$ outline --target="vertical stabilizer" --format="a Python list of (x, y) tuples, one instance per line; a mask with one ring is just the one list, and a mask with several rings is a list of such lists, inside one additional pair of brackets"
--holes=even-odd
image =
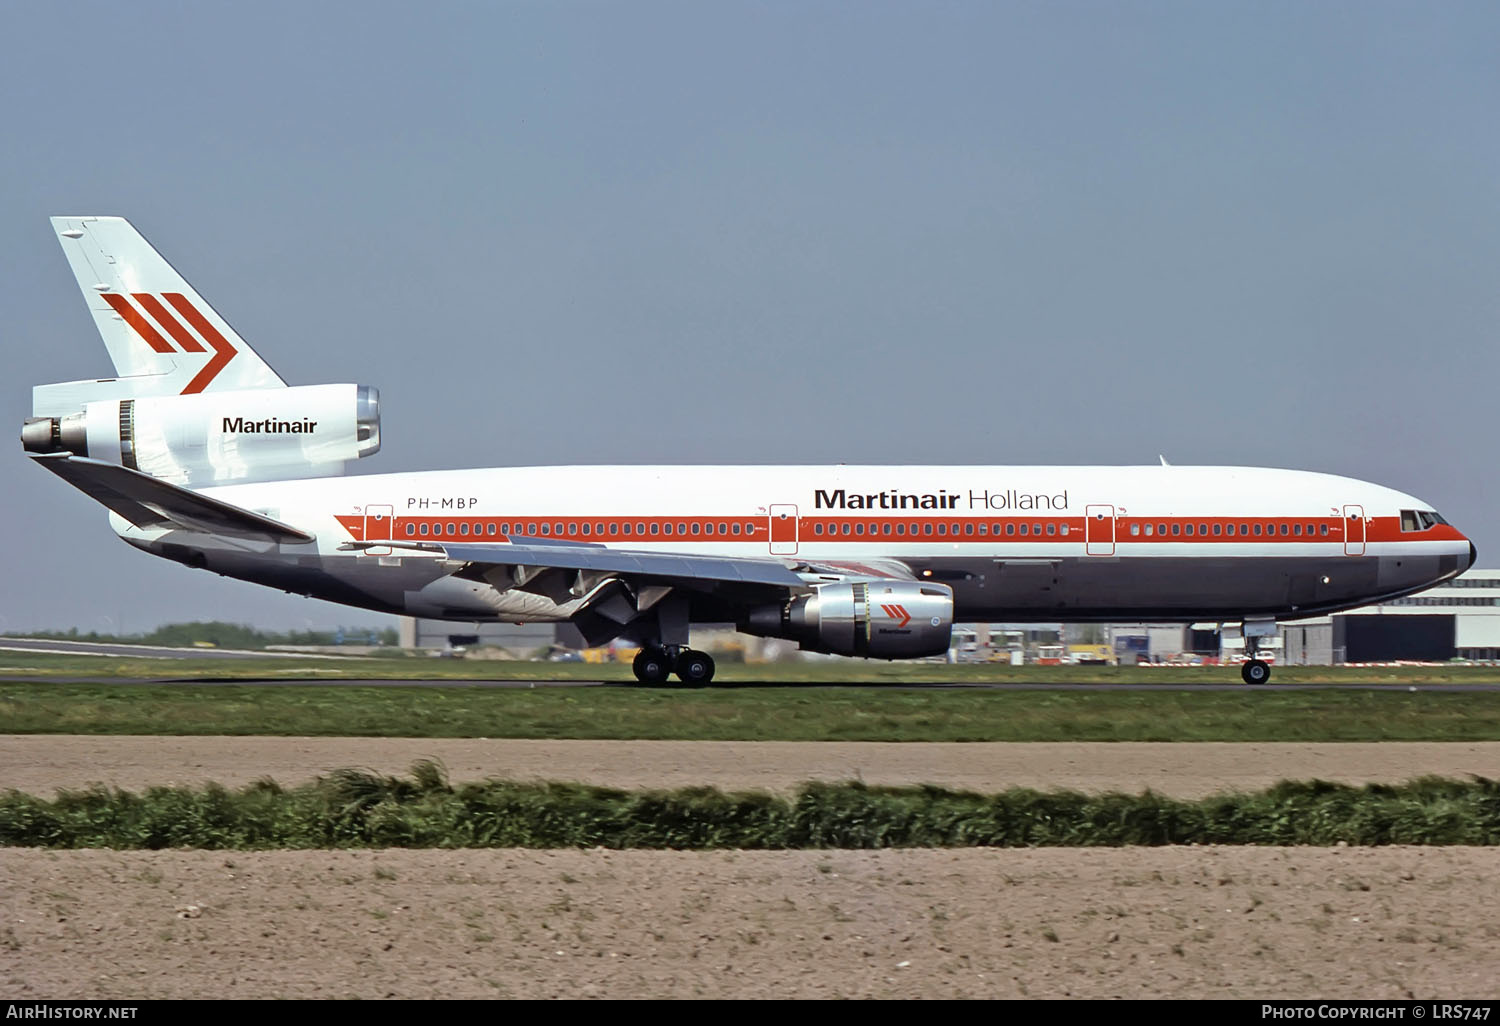
[[(285, 383), (127, 220), (117, 217), (54, 217), (51, 221), (120, 380), (108, 392), (143, 396), (191, 394), (213, 391), (285, 387)], [(42, 386), (53, 390), (68, 386)]]

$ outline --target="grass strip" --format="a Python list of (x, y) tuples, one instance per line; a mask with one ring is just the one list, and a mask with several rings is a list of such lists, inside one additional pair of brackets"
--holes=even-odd
[(577, 784), (498, 781), (450, 786), (439, 765), (419, 761), (408, 779), (344, 770), (291, 790), (266, 781), (233, 792), (215, 784), (200, 788), (153, 788), (139, 794), (100, 787), (42, 799), (11, 790), (0, 796), (0, 845), (55, 848), (165, 849), (479, 848), (804, 849), (1182, 845), (1492, 845), (1500, 843), (1500, 781), (1422, 778), (1404, 784), (1355, 787), (1319, 781), (1281, 783), (1263, 792), (1226, 794), (1198, 800), (1178, 800), (1147, 792), (1136, 795), (1014, 789), (990, 795), (928, 787), (875, 788), (856, 783), (806, 785), (790, 799), (757, 792), (726, 793), (710, 788), (631, 792)]
[[(595, 663), (432, 658), (398, 652), (372, 656), (308, 659), (281, 657), (208, 658), (152, 658), (6, 650), (0, 638), (0, 673), (16, 676), (115, 679), (349, 679), (485, 681), (567, 680), (633, 682), (629, 663)], [(825, 659), (768, 664), (740, 663), (720, 659), (715, 681), (726, 683), (829, 684), (842, 683), (909, 684), (1040, 683), (1239, 684), (1237, 666), (1151, 666), (963, 664), (849, 659)], [(1335, 666), (1276, 666), (1272, 678), (1278, 684), (1476, 684), (1500, 682), (1500, 665), (1455, 664), (1371, 667)]]
[(1314, 691), (1020, 691), (877, 688), (777, 687), (709, 689), (412, 687), (185, 685), (164, 686), (66, 682), (0, 683), (0, 733), (537, 738), (788, 741), (844, 740), (887, 741), (1500, 741), (1500, 692)]

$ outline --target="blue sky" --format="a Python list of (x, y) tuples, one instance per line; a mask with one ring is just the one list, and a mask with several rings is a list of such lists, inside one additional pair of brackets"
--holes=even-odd
[[(5, 312), (3, 414), (18, 431), (32, 384), (101, 375), (110, 368), (45, 218), (56, 213), (128, 216), (289, 382), (359, 381), (382, 389), (385, 449), (357, 472), (519, 464), (669, 462), (1139, 463), (1156, 461), (1301, 467), (1373, 480), (1425, 497), (1478, 542), (1482, 563), (1500, 564), (1500, 494), (1492, 459), (1500, 302), (1500, 6), (1478, 3), (465, 3), (0, 4), (0, 302)], [(379, 619), (155, 561), (115, 540), (97, 506), (29, 464), (15, 443), (0, 466), (11, 557), (0, 631), (46, 626), (136, 630), (202, 616), (295, 627)]]

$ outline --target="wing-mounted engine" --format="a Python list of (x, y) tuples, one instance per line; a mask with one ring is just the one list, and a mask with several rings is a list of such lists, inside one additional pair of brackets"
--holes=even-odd
[(191, 487), (341, 474), (345, 462), (374, 454), (380, 447), (379, 397), (376, 388), (360, 385), (338, 384), (295, 387), (220, 391), (181, 395), (151, 395), (87, 402), (79, 413), (36, 417), (26, 421), (21, 434), (25, 450), (35, 453), (67, 452), (120, 465), (175, 484)]
[(894, 580), (817, 585), (810, 594), (797, 596), (782, 604), (757, 607), (737, 626), (744, 632), (760, 636), (797, 640), (803, 649), (842, 655), (882, 658), (910, 658), (942, 654), (950, 647), (954, 605), (952, 589), (940, 584)]

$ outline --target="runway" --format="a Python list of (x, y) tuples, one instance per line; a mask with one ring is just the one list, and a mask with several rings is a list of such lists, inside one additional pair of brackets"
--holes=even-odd
[(1487, 693), (1500, 691), (1500, 682), (1474, 683), (1399, 684), (1380, 682), (1296, 683), (1251, 686), (1236, 682), (1168, 682), (1072, 683), (1060, 681), (1034, 682), (953, 682), (789, 681), (769, 679), (756, 681), (726, 681), (690, 687), (676, 682), (648, 686), (631, 681), (578, 680), (531, 680), (351, 678), (160, 677), (156, 678), (16, 674), (0, 674), (0, 683), (80, 683), (127, 686), (149, 686), (395, 688), (564, 689), (612, 688), (661, 691), (716, 690), (744, 690), (760, 688), (902, 690), (960, 690), (1066, 692), (1279, 692), (1336, 691), (1463, 693)]
[(210, 647), (179, 647), (89, 642), (64, 639), (48, 639), (0, 637), (0, 651), (12, 651), (121, 658), (186, 659), (300, 658), (305, 659), (345, 659), (358, 657), (316, 653), (226, 649)]

